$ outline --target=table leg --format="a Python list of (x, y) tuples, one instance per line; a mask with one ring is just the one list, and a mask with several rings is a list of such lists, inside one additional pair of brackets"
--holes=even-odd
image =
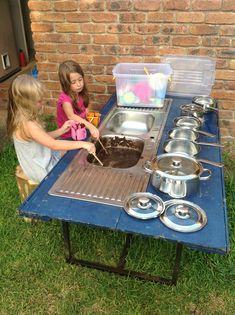
[(126, 259), (131, 242), (132, 234), (127, 234), (125, 243), (121, 254), (117, 266), (112, 266), (96, 262), (79, 259), (75, 258), (72, 254), (71, 248), (71, 244), (69, 232), (69, 223), (62, 221), (63, 234), (64, 248), (65, 258), (68, 263), (82, 266), (108, 272), (117, 274), (123, 276), (133, 277), (142, 280), (161, 283), (169, 285), (176, 285), (178, 277), (179, 270), (182, 253), (183, 245), (177, 242), (176, 249), (176, 253), (175, 262), (173, 267), (172, 278), (166, 278), (141, 272), (133, 271), (134, 270), (125, 269), (125, 265)]

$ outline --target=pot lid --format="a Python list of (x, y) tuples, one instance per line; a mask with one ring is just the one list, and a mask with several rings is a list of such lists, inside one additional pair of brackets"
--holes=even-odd
[(196, 128), (196, 129), (200, 127), (201, 127), (202, 122), (201, 124), (201, 122), (198, 118), (194, 117), (186, 116), (180, 116), (174, 119), (174, 121), (175, 125), (178, 126), (184, 126), (190, 128)]
[(129, 215), (139, 219), (144, 219), (142, 220), (156, 218), (162, 214), (165, 208), (164, 203), (161, 198), (153, 194), (149, 193), (139, 192), (141, 193), (135, 193), (131, 195), (126, 198), (123, 205), (124, 209)]
[(173, 199), (165, 202), (165, 212), (160, 216), (161, 222), (171, 229), (176, 231), (185, 233), (190, 232), (194, 232), (199, 230), (203, 228), (207, 222), (207, 217), (205, 212), (197, 205), (191, 202), (183, 200), (177, 200)]
[(193, 103), (198, 104), (204, 106), (208, 106), (213, 107), (215, 102), (215, 99), (211, 97), (207, 96), (195, 96), (192, 100)]
[(179, 177), (193, 175), (199, 176), (201, 172), (201, 167), (200, 163), (195, 160), (195, 159), (183, 154), (177, 153), (167, 153), (169, 154), (164, 154), (154, 158), (153, 162), (153, 166), (154, 170), (157, 170), (166, 174)]
[(194, 103), (190, 103), (188, 104), (184, 104), (180, 106), (180, 109), (183, 111), (191, 113), (193, 112), (198, 113), (203, 113), (204, 111), (202, 107), (202, 106), (199, 105)]

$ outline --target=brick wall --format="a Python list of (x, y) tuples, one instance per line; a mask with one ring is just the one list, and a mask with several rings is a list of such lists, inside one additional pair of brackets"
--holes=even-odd
[(114, 90), (114, 84), (111, 73), (114, 65), (121, 62), (159, 62), (161, 56), (168, 54), (195, 55), (205, 55), (215, 58), (217, 67), (215, 84), (211, 95), (218, 98), (221, 116), (221, 133), (224, 141), (230, 141), (235, 147), (235, 84), (235, 0), (134, 0), (130, 1), (114, 0), (49, 1), (29, 0), (29, 4), (39, 77), (46, 84), (48, 91), (47, 99), (48, 105), (54, 107), (60, 88), (57, 73), (59, 63), (67, 59), (73, 59), (80, 63), (85, 71), (92, 102), (93, 108), (100, 109)]

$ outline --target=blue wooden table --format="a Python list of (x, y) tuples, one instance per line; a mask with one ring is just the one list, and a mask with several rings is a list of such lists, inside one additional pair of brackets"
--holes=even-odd
[[(206, 226), (202, 230), (192, 233), (182, 233), (174, 231), (165, 226), (159, 219), (143, 220), (139, 220), (131, 217), (120, 207), (72, 199), (53, 196), (47, 194), (49, 190), (77, 153), (77, 151), (71, 151), (64, 156), (55, 167), (28, 198), (22, 203), (19, 209), (21, 214), (25, 216), (55, 219), (60, 220), (63, 227), (64, 245), (66, 260), (70, 263), (79, 264), (89, 267), (125, 275), (133, 276), (141, 279), (166, 283), (175, 285), (177, 281), (180, 259), (183, 245), (195, 249), (212, 253), (225, 254), (229, 252), (229, 245), (227, 215), (225, 193), (223, 168), (203, 164), (203, 166), (212, 170), (212, 176), (210, 180), (200, 182), (200, 189), (198, 193), (186, 199), (198, 205), (206, 212), (208, 221)], [(121, 231), (127, 234), (126, 242), (117, 267), (113, 267), (101, 264), (74, 258), (72, 253), (69, 235), (69, 223), (81, 224)], [(130, 244), (131, 236), (135, 234), (176, 242), (176, 249), (175, 264), (173, 268), (172, 277), (168, 279), (157, 276), (148, 275), (125, 269), (125, 260)], [(163, 143), (168, 137), (167, 133), (173, 126), (173, 119), (180, 115), (180, 105), (191, 101), (185, 98), (174, 98), (170, 110), (157, 153), (159, 154), (163, 153)], [(201, 135), (199, 140), (218, 142), (220, 138), (219, 131), (219, 118), (216, 112), (207, 113), (202, 129), (203, 130), (216, 134), (216, 138), (208, 138)], [(199, 154), (199, 158), (204, 158), (213, 161), (222, 162), (221, 149), (212, 147), (203, 146), (203, 148)], [(102, 110), (102, 119), (116, 102), (116, 95), (112, 96)], [(158, 195), (165, 201), (172, 199), (167, 195), (156, 191), (153, 186), (149, 183), (147, 191)]]

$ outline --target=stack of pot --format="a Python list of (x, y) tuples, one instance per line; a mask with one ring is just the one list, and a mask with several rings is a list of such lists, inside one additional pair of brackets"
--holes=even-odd
[[(145, 171), (151, 173), (151, 182), (154, 187), (174, 198), (183, 198), (196, 193), (199, 188), (199, 184), (201, 180), (208, 180), (211, 176), (211, 170), (203, 168), (202, 162), (210, 164), (215, 166), (222, 167), (224, 164), (197, 158), (201, 148), (200, 145), (204, 145), (217, 147), (221, 147), (221, 145), (217, 143), (197, 142), (199, 135), (200, 134), (212, 137), (216, 136), (204, 131), (198, 130), (202, 127), (203, 120), (193, 115), (187, 115), (185, 116), (181, 116), (174, 119), (174, 128), (168, 132), (169, 139), (164, 144), (164, 150), (166, 153), (156, 157), (151, 160), (146, 162), (144, 166)], [(197, 97), (192, 100), (196, 103), (191, 108), (195, 108), (196, 105), (200, 107), (204, 113), (214, 110), (215, 101), (213, 104), (205, 105), (212, 99), (208, 97)]]

